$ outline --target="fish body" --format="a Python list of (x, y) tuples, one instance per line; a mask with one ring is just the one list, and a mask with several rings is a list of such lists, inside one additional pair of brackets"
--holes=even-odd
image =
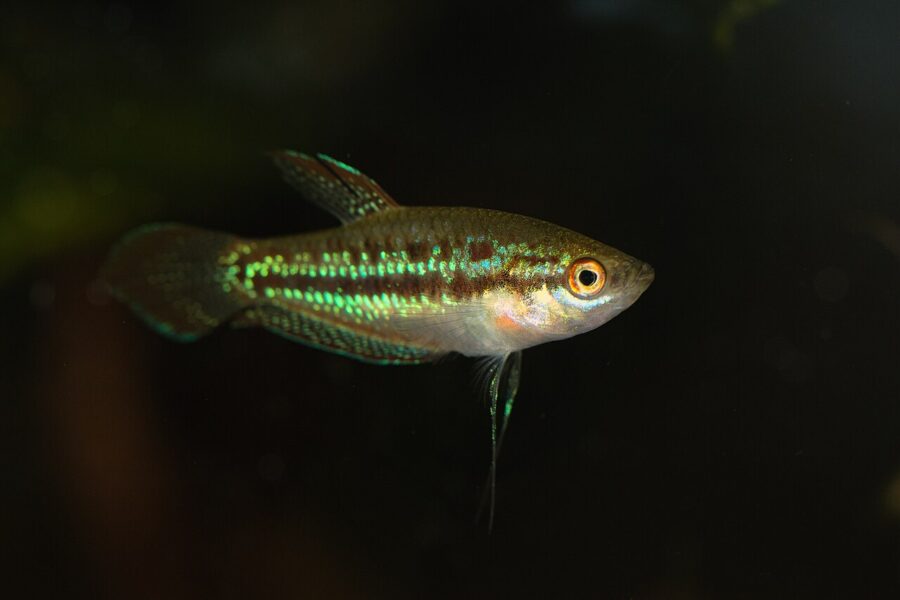
[[(650, 266), (616, 249), (559, 226), (525, 216), (480, 208), (399, 206), (371, 180), (338, 160), (287, 152), (275, 156), (287, 179), (346, 222), (338, 228), (304, 234), (256, 240), (174, 224), (145, 226), (128, 236), (113, 253), (103, 274), (115, 292), (160, 331), (178, 339), (191, 340), (230, 320), (234, 326), (261, 326), (295, 340), (366, 361), (387, 364), (425, 363), (452, 352), (470, 356), (501, 356), (548, 341), (565, 338), (598, 327), (632, 304), (654, 279)], [(573, 287), (572, 270), (579, 259), (594, 261), (604, 281), (596, 293), (580, 294)]]

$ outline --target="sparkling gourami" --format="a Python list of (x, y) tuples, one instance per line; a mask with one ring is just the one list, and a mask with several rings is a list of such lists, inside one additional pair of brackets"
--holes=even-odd
[[(178, 224), (157, 224), (141, 227), (124, 238), (113, 251), (102, 274), (113, 292), (159, 332), (182, 341), (194, 340), (227, 321), (234, 326), (260, 326), (309, 345), (365, 361), (386, 364), (422, 363), (453, 352), (471, 356), (505, 356), (530, 346), (575, 335), (600, 326), (633, 303), (654, 279), (650, 266), (618, 250), (567, 229), (529, 217), (480, 208), (400, 206), (371, 179), (346, 164), (326, 156), (286, 151), (273, 154), (286, 179), (309, 199), (338, 217), (343, 225), (329, 230), (265, 239), (250, 239)], [(573, 278), (573, 269), (584, 269), (585, 260), (595, 272)], [(598, 290), (581, 294), (584, 280)]]

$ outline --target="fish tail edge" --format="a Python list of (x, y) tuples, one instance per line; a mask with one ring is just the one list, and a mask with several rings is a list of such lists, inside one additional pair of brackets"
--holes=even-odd
[(235, 267), (226, 263), (240, 239), (232, 235), (174, 223), (158, 223), (140, 227), (129, 233), (113, 248), (99, 276), (112, 295), (129, 305), (138, 316), (159, 333), (178, 341), (189, 342), (205, 335), (249, 305), (249, 300), (237, 284)]

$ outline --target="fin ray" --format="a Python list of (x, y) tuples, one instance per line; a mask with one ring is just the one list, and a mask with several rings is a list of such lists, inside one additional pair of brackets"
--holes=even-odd
[[(517, 351), (498, 357), (491, 357), (484, 366), (487, 386), (486, 392), (489, 403), (489, 411), (491, 419), (491, 439), (492, 447), (490, 468), (476, 519), (479, 519), (486, 505), (488, 506), (488, 532), (492, 531), (493, 527), (496, 499), (496, 481), (497, 463), (520, 382), (522, 351)], [(503, 410), (498, 433), (498, 409), (501, 392), (503, 396)]]
[(315, 348), (329, 351), (365, 362), (377, 364), (415, 364), (432, 361), (443, 354), (424, 347), (416, 346), (386, 339), (369, 332), (357, 333), (349, 327), (325, 321), (301, 312), (267, 304), (250, 308), (234, 321), (234, 326), (261, 326), (290, 340), (300, 342)]
[(191, 341), (209, 332), (245, 306), (247, 300), (239, 292), (228, 269), (219, 259), (237, 239), (230, 235), (177, 224), (155, 224), (141, 227), (128, 234), (112, 251), (100, 275), (113, 295), (127, 303), (146, 322), (160, 333), (179, 341)]
[(272, 153), (273, 158), (288, 183), (307, 197), (307, 199), (334, 215), (344, 223), (348, 223), (378, 211), (400, 207), (374, 180), (354, 168), (324, 154), (309, 155), (293, 151), (287, 150)]

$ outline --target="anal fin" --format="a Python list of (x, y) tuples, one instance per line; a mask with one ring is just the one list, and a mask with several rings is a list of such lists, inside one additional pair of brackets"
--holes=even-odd
[(359, 332), (346, 325), (333, 323), (309, 314), (273, 305), (261, 305), (249, 309), (233, 322), (233, 326), (261, 326), (288, 339), (365, 362), (377, 364), (415, 364), (432, 361), (442, 354), (430, 349), (392, 340), (367, 332)]

